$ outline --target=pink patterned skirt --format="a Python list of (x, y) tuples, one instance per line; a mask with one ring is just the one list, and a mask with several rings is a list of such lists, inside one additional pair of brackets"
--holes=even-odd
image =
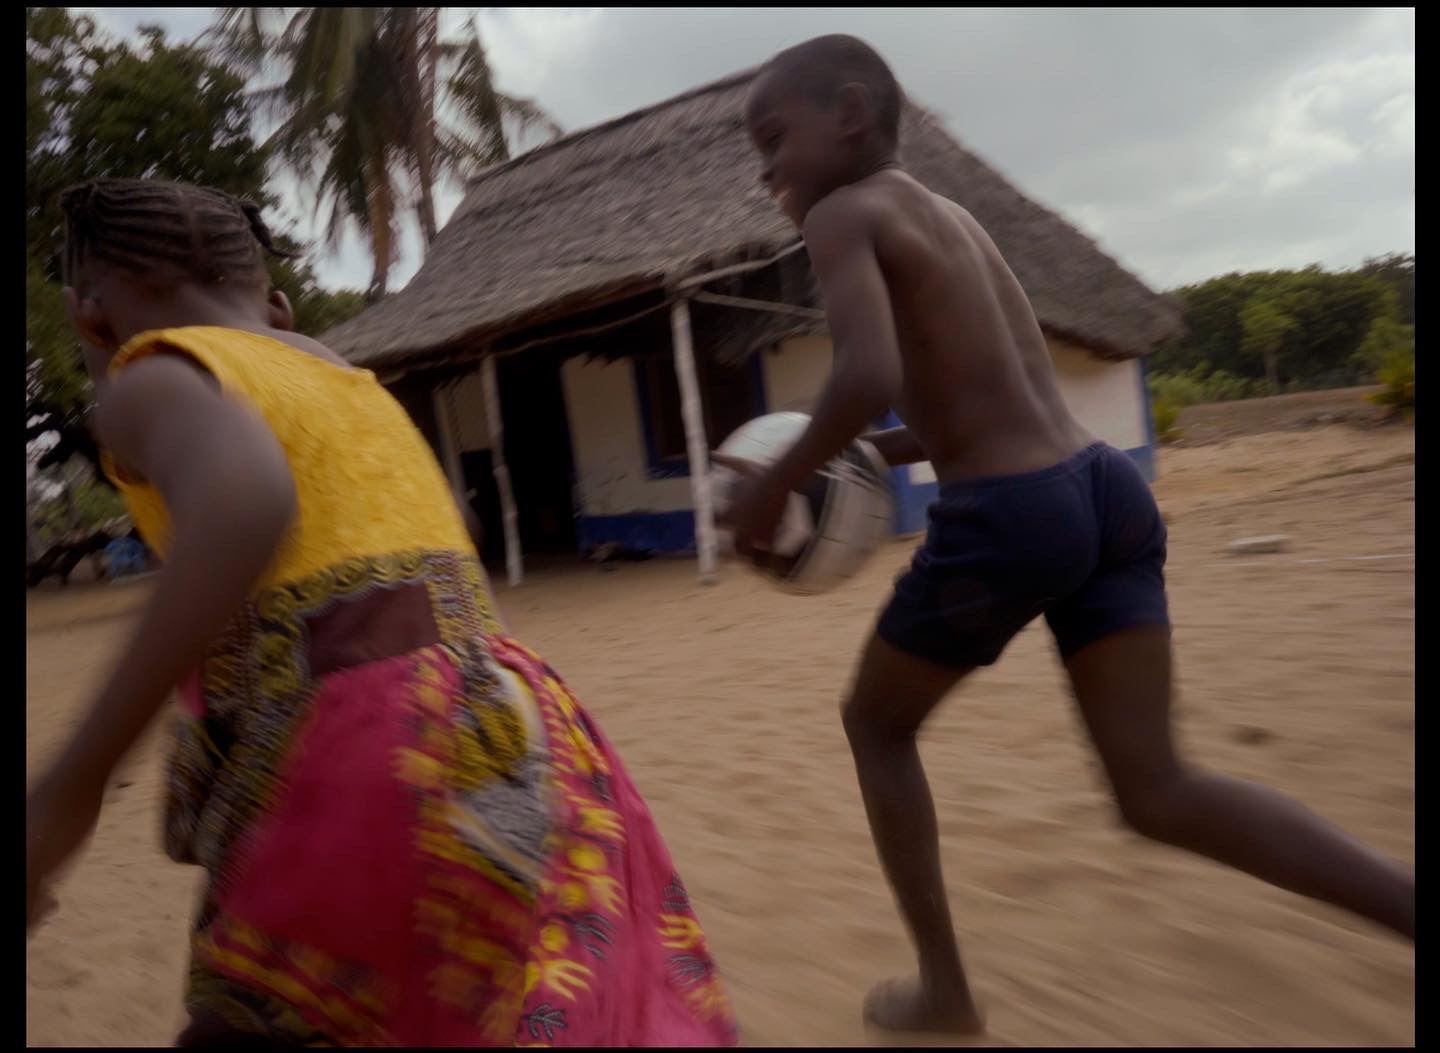
[[(436, 1046), (723, 1046), (737, 1042), (733, 1017), (695, 914), (649, 811), (598, 727), (541, 658), (507, 637), (485, 638), (488, 674), (479, 678), (438, 643), (316, 677), (302, 713), (279, 744), (263, 804), (245, 811), (242, 792), (189, 805), (191, 841), (202, 842), (207, 810), (249, 815), (241, 830), (205, 850), (171, 852), (207, 864), (212, 880), (195, 932), (187, 1006), (192, 1020), (180, 1045), (253, 1043)], [(246, 752), (215, 740), (214, 720), (193, 699), (183, 740), (193, 759), (177, 763), (174, 792), (183, 796), (210, 749), (243, 769)]]

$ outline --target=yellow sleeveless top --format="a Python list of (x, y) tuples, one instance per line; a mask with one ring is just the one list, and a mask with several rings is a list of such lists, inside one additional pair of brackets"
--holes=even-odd
[[(246, 604), (208, 649), (193, 681), (182, 689), (166, 812), (166, 844), (173, 859), (217, 867), (239, 829), (270, 797), (287, 743), (306, 715), (324, 676), (435, 646), (443, 650), (459, 675), (468, 711), (517, 757), (527, 748), (526, 716), (509, 703), (489, 655), (490, 639), (504, 631), (494, 617), (486, 579), (447, 481), (424, 436), (370, 372), (344, 368), (263, 335), (225, 328), (189, 327), (143, 333), (122, 347), (109, 368), (112, 376), (149, 354), (174, 353), (189, 357), (215, 377), (225, 395), (250, 405), (273, 430), (290, 467), (299, 504), (295, 522)], [(105, 463), (145, 540), (163, 557), (171, 544), (171, 522), (160, 493), (106, 456)]]
[[(226, 328), (193, 327), (147, 332), (129, 341), (108, 367), (112, 377), (133, 362), (158, 352), (180, 353), (196, 361), (215, 377), (224, 392), (251, 405), (272, 429), (288, 460), (298, 500), (297, 521), (259, 587), (302, 580), (337, 564), (409, 550), (444, 550), (475, 554), (447, 481), (428, 444), (402, 407), (387, 393), (370, 371), (344, 368), (264, 335)], [(170, 544), (170, 521), (161, 497), (153, 487), (132, 481), (112, 465), (110, 473), (123, 493), (139, 530), (162, 557)]]

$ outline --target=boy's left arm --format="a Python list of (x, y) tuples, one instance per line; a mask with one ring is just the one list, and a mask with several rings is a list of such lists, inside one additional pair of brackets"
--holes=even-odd
[(787, 496), (892, 407), (901, 385), (901, 361), (890, 299), (873, 241), (873, 217), (863, 203), (842, 192), (815, 206), (805, 220), (804, 235), (811, 263), (822, 286), (833, 349), (834, 366), (829, 380), (800, 439), (767, 472), (747, 482), (736, 496), (729, 518), (734, 528), (737, 548), (743, 551), (768, 545), (779, 522)]

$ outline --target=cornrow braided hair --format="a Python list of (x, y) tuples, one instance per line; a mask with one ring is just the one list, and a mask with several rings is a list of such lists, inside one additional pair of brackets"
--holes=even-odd
[(220, 284), (230, 280), (265, 282), (264, 256), (288, 258), (294, 255), (277, 248), (256, 204), (218, 190), (175, 182), (138, 179), (100, 179), (64, 190), (60, 202), (66, 221), (64, 266), (66, 283), (73, 283), (85, 260), (102, 261), (155, 282), (195, 281), (205, 284)]

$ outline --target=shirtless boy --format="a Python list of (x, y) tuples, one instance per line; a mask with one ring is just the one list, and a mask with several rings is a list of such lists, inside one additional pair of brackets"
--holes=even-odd
[(804, 435), (768, 472), (752, 474), (736, 492), (729, 518), (741, 552), (765, 547), (778, 523), (787, 493), (893, 408), (909, 426), (866, 435), (892, 465), (930, 460), (941, 484), (926, 537), (865, 647), (843, 717), (878, 853), (919, 953), (919, 978), (880, 985), (867, 999), (866, 1018), (879, 1026), (907, 1030), (978, 1031), (983, 1025), (962, 966), (942, 881), (934, 807), (916, 747), (916, 733), (931, 710), (974, 669), (994, 663), (1012, 638), (1035, 617), (1045, 615), (1124, 822), (1148, 838), (1204, 855), (1282, 887), (1355, 912), (1414, 940), (1415, 878), (1292, 801), (1265, 788), (1205, 771), (1178, 754), (1171, 725), (1172, 657), (1164, 579), (1166, 529), (1148, 486), (1127, 455), (1092, 438), (1071, 416), (1058, 390), (1046, 344), (1027, 297), (990, 238), (967, 211), (911, 179), (896, 159), (902, 92), (882, 59), (859, 39), (828, 35), (791, 48), (770, 60), (753, 85), (745, 115), (767, 187), (803, 235), (824, 296), (834, 352), (834, 370)]

